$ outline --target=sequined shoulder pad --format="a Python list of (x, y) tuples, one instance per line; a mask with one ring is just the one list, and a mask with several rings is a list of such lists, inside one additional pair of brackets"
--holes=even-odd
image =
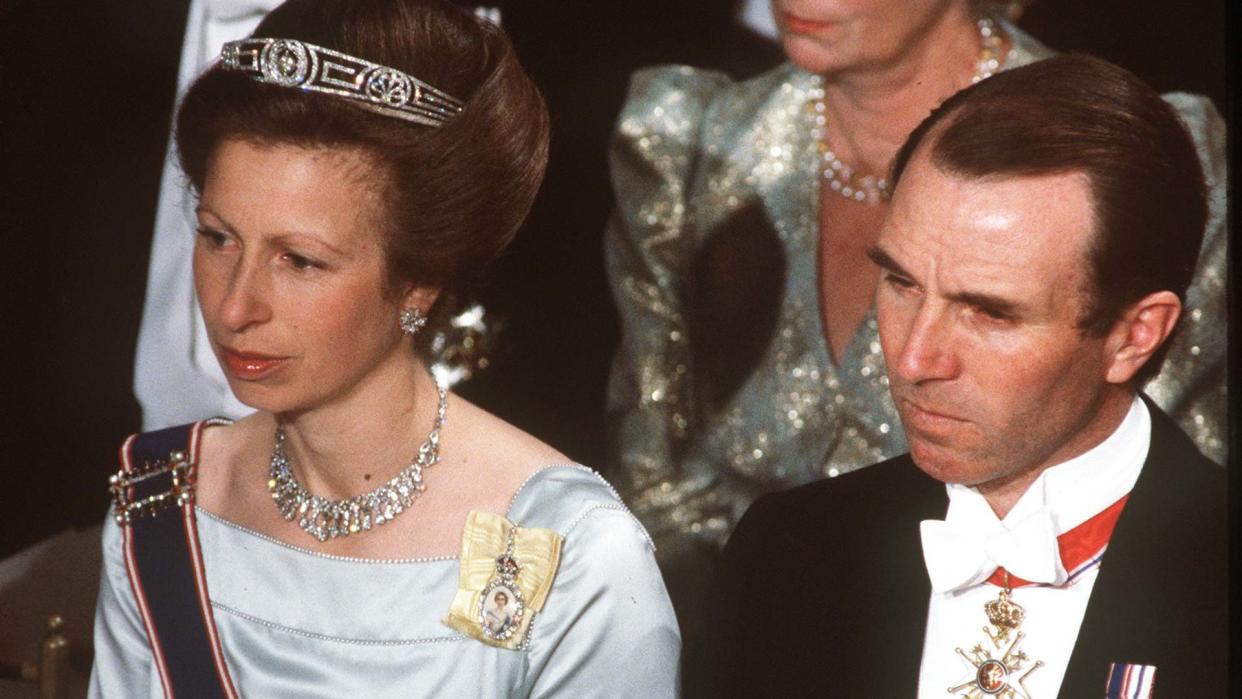
[(662, 65), (637, 70), (631, 75), (626, 100), (618, 120), (618, 135), (622, 136), (640, 127), (671, 134), (686, 132), (687, 126), (692, 131), (701, 118), (705, 107), (719, 91), (735, 82), (724, 73), (681, 65)]
[(493, 646), (515, 650), (524, 648), (533, 616), (542, 610), (559, 566), (563, 537), (550, 529), (518, 527), (504, 517), (487, 512), (473, 511), (468, 515), (462, 539), (459, 585), (444, 624), (459, 632)]
[(660, 66), (637, 71), (632, 75), (626, 102), (622, 109), (610, 146), (610, 174), (616, 198), (616, 218), (622, 225), (628, 245), (635, 244), (649, 257), (646, 264), (666, 267), (677, 274), (693, 244), (691, 236), (679, 235), (686, 227), (688, 212), (686, 204), (695, 170), (706, 152), (702, 141), (717, 138), (706, 124), (722, 102), (733, 103), (742, 93), (749, 94), (746, 83), (736, 83), (725, 74), (682, 66)]
[(788, 63), (743, 82), (736, 82), (723, 73), (682, 66), (659, 66), (636, 71), (631, 77), (627, 98), (621, 112), (612, 142), (612, 166), (614, 174), (633, 168), (645, 167), (686, 174), (692, 156), (700, 150), (704, 140), (737, 146), (723, 133), (703, 134), (709, 124), (731, 129), (737, 121), (747, 122), (779, 92), (782, 85), (792, 80), (805, 80), (810, 77)]
[(637, 71), (631, 77), (627, 98), (620, 114), (612, 140), (610, 163), (615, 187), (624, 208), (626, 195), (637, 182), (657, 186), (671, 177), (682, 180), (689, 169), (706, 108), (716, 93), (732, 82), (725, 74), (682, 66), (660, 66)]

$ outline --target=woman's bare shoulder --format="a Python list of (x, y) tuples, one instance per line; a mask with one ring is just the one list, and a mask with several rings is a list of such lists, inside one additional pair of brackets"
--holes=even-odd
[(265, 413), (257, 412), (232, 422), (209, 424), (202, 432), (200, 447), (200, 461), (213, 463), (243, 453), (248, 446), (253, 449), (261, 440), (271, 441), (274, 425), (272, 416)]
[(243, 471), (267, 473), (264, 466), (270, 457), (274, 426), (272, 415), (264, 413), (255, 413), (232, 423), (211, 425), (204, 429), (201, 437), (197, 467), (196, 496), (199, 505), (209, 511), (224, 515), (230, 495)]

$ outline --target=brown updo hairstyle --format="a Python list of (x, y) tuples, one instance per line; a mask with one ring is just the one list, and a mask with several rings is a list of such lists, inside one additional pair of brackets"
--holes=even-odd
[(548, 114), (540, 94), (519, 63), (508, 39), (497, 27), (444, 0), (288, 0), (265, 17), (252, 36), (300, 40), (400, 70), (465, 102), (463, 111), (436, 128), (370, 112), (349, 99), (257, 82), (241, 73), (214, 66), (195, 81), (186, 94), (177, 117), (176, 140), (182, 166), (195, 190), (201, 193), (212, 154), (222, 141), (235, 138), (262, 144), (357, 148), (370, 156), (382, 208), (371, 219), (383, 227), (390, 292), (411, 284), (443, 287), (478, 274), (513, 237), (530, 208), (547, 164)]

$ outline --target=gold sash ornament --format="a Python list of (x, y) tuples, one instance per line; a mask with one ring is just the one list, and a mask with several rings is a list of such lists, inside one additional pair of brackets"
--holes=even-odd
[(563, 537), (548, 529), (518, 527), (503, 517), (486, 512), (470, 511), (462, 538), (459, 586), (444, 624), (459, 632), (493, 646), (515, 650), (524, 647), (533, 615), (542, 610), (558, 568)]

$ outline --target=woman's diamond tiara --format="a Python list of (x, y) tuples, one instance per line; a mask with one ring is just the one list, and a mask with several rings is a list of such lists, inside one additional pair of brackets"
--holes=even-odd
[(401, 71), (298, 40), (269, 38), (249, 38), (225, 43), (221, 53), (221, 61), (225, 69), (239, 71), (260, 82), (328, 94), (348, 99), (371, 111), (429, 126), (439, 126), (462, 110), (463, 102)]

